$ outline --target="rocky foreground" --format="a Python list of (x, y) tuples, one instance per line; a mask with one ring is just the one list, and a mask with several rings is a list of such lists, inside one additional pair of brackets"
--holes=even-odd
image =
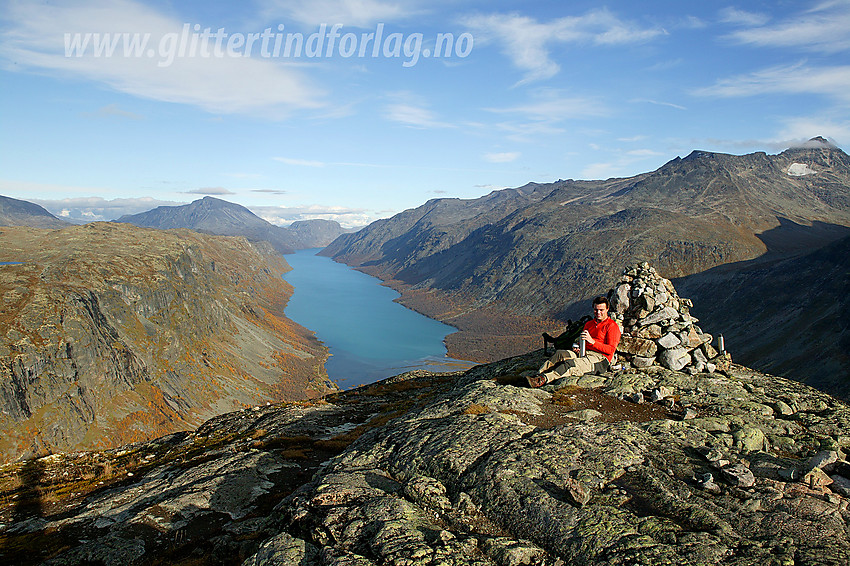
[(525, 564), (759, 564), (847, 564), (850, 560), (850, 464), (844, 460), (850, 447), (850, 407), (805, 385), (732, 365), (724, 372), (687, 374), (655, 366), (556, 382), (541, 390), (527, 389), (524, 378), (544, 360), (540, 351), (452, 374), (410, 374), (309, 402), (257, 407), (217, 417), (191, 433), (180, 433), (113, 451), (57, 455), (1, 468), (2, 498), (0, 561), (6, 564), (241, 564), (250, 565), (491, 564), (514, 566)]

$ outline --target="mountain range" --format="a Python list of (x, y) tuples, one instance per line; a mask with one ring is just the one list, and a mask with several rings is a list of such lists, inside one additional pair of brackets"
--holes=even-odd
[(259, 217), (243, 206), (208, 196), (186, 205), (176, 206), (161, 206), (146, 212), (123, 216), (115, 221), (146, 227), (162, 229), (187, 228), (210, 234), (233, 236), (243, 236), (252, 241), (267, 241), (280, 253), (285, 254), (292, 253), (296, 250), (323, 247), (345, 231), (337, 222), (319, 219), (294, 222), (290, 227), (276, 226)]
[[(657, 170), (631, 177), (592, 181), (563, 180), (494, 192), (477, 200), (436, 199), (337, 239), (321, 253), (382, 278), (402, 293), (402, 303), (457, 327), (461, 331), (447, 339), (451, 356), (484, 361), (524, 352), (540, 344), (540, 332), (587, 313), (589, 299), (612, 288), (613, 276), (626, 264), (648, 260), (664, 277), (681, 279), (725, 266), (734, 269), (808, 254), (850, 234), (850, 156), (820, 137), (806, 144), (772, 156), (762, 152), (740, 156), (700, 151), (670, 161)], [(693, 291), (696, 303), (709, 304), (725, 290), (706, 284), (683, 287)], [(769, 346), (741, 339), (739, 353), (748, 361)], [(724, 311), (726, 326), (744, 326), (746, 321), (734, 318), (742, 311)], [(840, 380), (850, 381), (850, 365), (845, 357), (836, 361), (843, 370)], [(792, 284), (791, 294), (807, 295), (811, 286)], [(831, 341), (831, 328), (819, 331), (819, 340)], [(765, 287), (747, 286), (746, 293), (761, 294)], [(788, 324), (786, 311), (774, 323)], [(836, 283), (847, 291), (847, 277)], [(799, 380), (811, 377), (797, 372)]]

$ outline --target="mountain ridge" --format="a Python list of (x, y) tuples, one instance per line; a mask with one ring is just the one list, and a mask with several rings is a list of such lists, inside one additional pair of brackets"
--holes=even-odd
[[(461, 329), (446, 339), (452, 356), (485, 361), (525, 351), (539, 343), (539, 331), (557, 329), (552, 320), (563, 321), (585, 314), (587, 303), (600, 289), (611, 287), (611, 276), (625, 263), (648, 261), (667, 278), (680, 278), (724, 265), (734, 265), (780, 255), (787, 257), (811, 251), (842, 237), (850, 226), (850, 157), (840, 149), (815, 139), (808, 147), (792, 148), (775, 155), (758, 152), (741, 156), (695, 150), (684, 158), (677, 157), (654, 171), (632, 177), (593, 181), (562, 181), (534, 186), (535, 200), (521, 198), (516, 192), (504, 194), (500, 206), (488, 206), (494, 195), (468, 201), (442, 202), (435, 200), (337, 239), (321, 253), (379, 277), (401, 292), (404, 304)], [(511, 335), (500, 327), (507, 320), (523, 332)], [(477, 337), (492, 337), (488, 346)], [(703, 303), (709, 296), (694, 296)]]
[(293, 253), (297, 249), (323, 247), (344, 231), (337, 222), (325, 220), (310, 220), (298, 222), (288, 228), (274, 225), (256, 215), (246, 207), (210, 196), (206, 196), (186, 205), (174, 206), (161, 206), (145, 212), (120, 217), (114, 222), (131, 224), (151, 228), (165, 229), (186, 228), (215, 235), (234, 236), (243, 236), (252, 241), (267, 241), (281, 254)]

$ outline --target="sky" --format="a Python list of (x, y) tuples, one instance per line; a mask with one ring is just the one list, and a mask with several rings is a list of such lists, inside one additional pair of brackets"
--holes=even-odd
[(776, 153), (820, 134), (842, 148), (850, 142), (850, 0), (745, 2), (660, 0), (635, 1), (355, 0), (247, 0), (240, 2), (141, 0), (0, 1), (0, 194), (37, 203), (57, 215), (75, 221), (109, 220), (164, 205), (180, 205), (209, 195), (238, 203), (278, 226), (313, 217), (334, 220), (351, 229), (437, 198), (475, 198), (499, 189), (566, 179), (602, 179), (648, 172), (695, 149), (739, 154), (761, 151)]

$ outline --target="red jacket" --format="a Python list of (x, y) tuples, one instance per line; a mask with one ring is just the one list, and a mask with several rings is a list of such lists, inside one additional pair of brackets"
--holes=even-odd
[(621, 337), (621, 332), (617, 323), (610, 317), (598, 324), (594, 318), (585, 324), (584, 328), (596, 342), (594, 344), (586, 343), (586, 349), (596, 351), (603, 354), (612, 363), (613, 357)]

